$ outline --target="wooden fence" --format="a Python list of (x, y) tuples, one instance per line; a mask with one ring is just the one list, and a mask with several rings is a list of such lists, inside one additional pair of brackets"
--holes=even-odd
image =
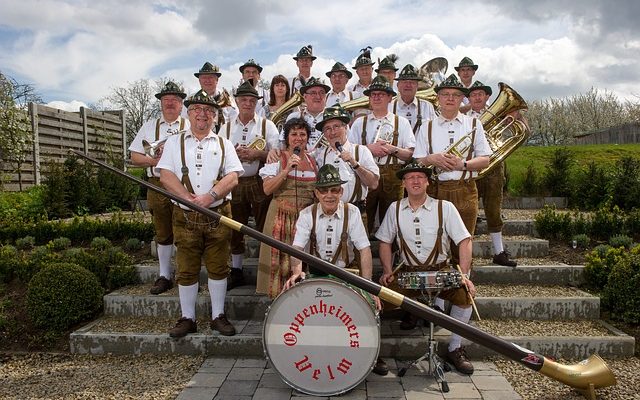
[(640, 143), (640, 123), (631, 123), (585, 133), (575, 137), (576, 144), (621, 144)]
[(53, 162), (63, 162), (67, 157), (70, 149), (83, 151), (98, 159), (105, 160), (109, 154), (120, 155), (126, 159), (126, 127), (124, 111), (95, 111), (82, 107), (79, 112), (69, 112), (30, 102), (29, 113), (33, 135), (33, 149), (20, 168), (20, 176), (15, 169), (15, 165), (3, 165), (3, 172), (5, 179), (3, 186), (5, 190), (14, 191), (19, 191), (19, 177), (21, 180), (23, 189), (42, 183), (42, 179), (47, 170), (47, 165)]

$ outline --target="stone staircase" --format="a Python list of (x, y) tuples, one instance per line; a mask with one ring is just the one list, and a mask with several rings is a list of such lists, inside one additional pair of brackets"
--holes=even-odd
[[(225, 311), (239, 333), (229, 338), (212, 332), (208, 325), (210, 313), (209, 298), (206, 288), (206, 271), (201, 272), (202, 291), (199, 295), (197, 309), (199, 331), (179, 340), (170, 338), (167, 332), (179, 317), (180, 311), (177, 288), (158, 296), (149, 295), (148, 290), (157, 273), (157, 265), (141, 265), (137, 268), (143, 284), (136, 287), (124, 288), (104, 296), (104, 315), (71, 334), (70, 339), (71, 352), (82, 354), (137, 354), (146, 353), (169, 354), (194, 354), (260, 357), (264, 355), (262, 340), (263, 321), (271, 303), (267, 297), (254, 294), (259, 242), (248, 239), (244, 269), (248, 284), (228, 292)], [(520, 265), (516, 268), (488, 265), (475, 265), (473, 279), (478, 287), (477, 308), (484, 321), (474, 323), (481, 328), (515, 321), (535, 328), (535, 335), (515, 329), (518, 335), (501, 336), (507, 340), (553, 358), (581, 359), (598, 352), (603, 357), (625, 357), (633, 355), (634, 339), (600, 320), (600, 299), (574, 288), (582, 282), (583, 266), (548, 263), (549, 265)], [(410, 331), (399, 330), (399, 313), (386, 313), (381, 323), (381, 339), (380, 354), (385, 357), (411, 359), (424, 352), (428, 335), (428, 323)], [(517, 258), (541, 258), (548, 255), (549, 247), (547, 240), (535, 239), (533, 221), (507, 221), (503, 231), (506, 249)], [(543, 288), (549, 286), (555, 286), (557, 294), (535, 296), (529, 295), (483, 296), (502, 287), (513, 289), (517, 285)], [(475, 240), (473, 248), (474, 259), (491, 257), (491, 243), (486, 240)], [(494, 355), (490, 350), (467, 341), (467, 349), (470, 357), (479, 358)], [(561, 336), (552, 334), (559, 321), (564, 321), (570, 330), (574, 323), (588, 326), (590, 333), (578, 328)], [(439, 342), (446, 342), (450, 333), (446, 329), (436, 328), (436, 336)], [(374, 276), (382, 271), (377, 259), (377, 247), (374, 241), (372, 248), (374, 255)], [(486, 224), (479, 223), (478, 235), (486, 234)], [(442, 352), (447, 347), (440, 344), (439, 348)]]

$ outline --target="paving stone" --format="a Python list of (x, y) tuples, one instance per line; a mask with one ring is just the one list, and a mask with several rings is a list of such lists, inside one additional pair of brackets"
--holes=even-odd
[(399, 381), (387, 380), (389, 381), (374, 381), (366, 383), (367, 393), (370, 399), (376, 397), (385, 397), (400, 398), (404, 399), (404, 390), (402, 386)]
[(260, 388), (264, 387), (267, 388), (290, 388), (281, 378), (278, 374), (272, 374), (263, 373), (258, 386)]
[(234, 365), (234, 367), (246, 367), (265, 368), (267, 364), (266, 360), (263, 358), (239, 358)]
[(231, 370), (233, 366), (229, 366), (227, 367), (202, 367), (197, 371), (199, 372), (206, 373), (223, 374), (227, 375)]
[(201, 367), (208, 367), (206, 368), (213, 367), (229, 367), (229, 370), (235, 364), (236, 360), (236, 358), (230, 358), (232, 357), (227, 358), (221, 357), (210, 357), (206, 359), (205, 360)]
[(475, 376), (475, 374), (471, 378), (473, 382), (479, 390), (486, 390), (501, 391), (512, 390), (512, 387), (508, 381), (502, 376)]
[(474, 373), (474, 374), (479, 371), (482, 370), (491, 370), (496, 371), (498, 370), (495, 364), (495, 363), (487, 361), (474, 361), (473, 363), (475, 372)]
[(181, 391), (175, 400), (212, 400), (216, 394), (218, 390), (217, 388), (211, 388), (191, 387), (193, 388), (187, 387)]
[(367, 398), (367, 393), (365, 389), (357, 389), (357, 388), (339, 396), (333, 396), (329, 398), (332, 400), (366, 400)]
[(397, 371), (390, 370), (388, 374), (384, 376), (378, 375), (372, 372), (367, 375), (366, 380), (368, 382), (372, 382), (383, 381), (387, 382), (391, 381), (395, 381), (400, 382), (400, 378), (397, 375)]
[(189, 381), (186, 386), (189, 387), (200, 387), (219, 388), (225, 380), (228, 374), (205, 373), (198, 371)]
[(472, 383), (455, 383), (449, 383), (450, 391), (442, 394), (445, 399), (480, 399), (482, 398), (480, 393)]
[(522, 397), (516, 392), (512, 390), (506, 391), (490, 391), (480, 390), (483, 400), (522, 400)]
[(262, 388), (257, 388), (253, 397), (253, 400), (281, 400), (290, 398), (293, 389), (275, 388), (268, 388), (264, 387)]
[(445, 380), (450, 383), (452, 382), (455, 383), (472, 383), (471, 377), (468, 375), (462, 374), (456, 371), (451, 371), (449, 372), (445, 372)]
[(439, 392), (430, 391), (426, 392), (416, 391), (405, 391), (406, 400), (442, 400), (444, 399), (443, 395)]
[(216, 400), (252, 400), (252, 396), (232, 395), (223, 395), (219, 394), (213, 399)]
[(227, 380), (258, 381), (259, 381), (263, 373), (264, 368), (253, 368), (249, 367), (245, 368), (241, 367), (235, 367), (230, 371)]
[(259, 380), (249, 381), (243, 381), (240, 385), (238, 381), (226, 380), (220, 388), (218, 392), (218, 396), (248, 396), (249, 400), (252, 397), (257, 387)]
[(427, 376), (406, 376), (402, 378), (402, 385), (405, 391), (423, 392), (424, 391), (439, 392), (440, 386), (433, 377)]

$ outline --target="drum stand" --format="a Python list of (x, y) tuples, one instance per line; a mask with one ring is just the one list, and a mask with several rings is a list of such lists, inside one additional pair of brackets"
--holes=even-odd
[[(450, 366), (439, 357), (437, 353), (437, 342), (434, 338), (434, 323), (430, 321), (429, 324), (429, 338), (427, 351), (420, 357), (405, 367), (400, 368), (397, 375), (400, 377), (404, 376), (409, 368), (418, 366), (420, 362), (426, 359), (429, 363), (428, 375), (433, 376), (435, 380), (440, 386), (441, 392), (445, 393), (449, 392), (449, 387), (443, 373), (451, 370)], [(426, 303), (430, 308), (434, 308), (434, 303), (435, 297), (439, 294), (439, 290), (434, 292), (427, 291), (426, 295), (423, 289), (421, 298), (428, 301)]]

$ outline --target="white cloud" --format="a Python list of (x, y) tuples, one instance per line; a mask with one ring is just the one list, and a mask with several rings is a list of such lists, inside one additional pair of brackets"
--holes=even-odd
[(58, 101), (53, 101), (46, 104), (46, 106), (66, 111), (73, 112), (78, 112), (81, 107), (88, 107), (85, 103), (81, 101), (74, 100), (70, 102)]

